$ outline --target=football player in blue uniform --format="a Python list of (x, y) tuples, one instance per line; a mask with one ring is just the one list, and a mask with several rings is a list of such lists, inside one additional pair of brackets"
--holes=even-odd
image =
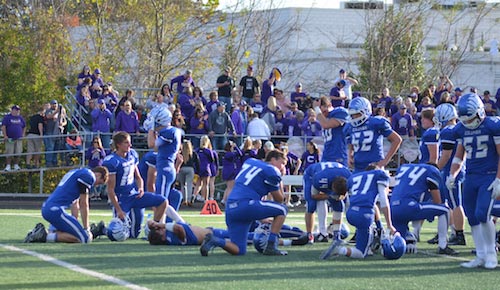
[(500, 195), (500, 164), (499, 160), (500, 148), (500, 119), (496, 117), (486, 117), (483, 103), (478, 95), (472, 93), (461, 96), (457, 104), (457, 109), (460, 123), (455, 126), (455, 133), (458, 138), (456, 152), (451, 165), (450, 174), (445, 183), (450, 189), (454, 187), (462, 162), (466, 157), (466, 170), (463, 191), (463, 205), (471, 230), (476, 249), (476, 259), (463, 263), (460, 266), (467, 268), (483, 267), (489, 269), (496, 268), (498, 261), (495, 246), (495, 226), (491, 217), (493, 204)]
[[(114, 215), (123, 221), (131, 210), (137, 208), (155, 207), (154, 216), (154, 221), (159, 221), (163, 218), (168, 203), (165, 197), (149, 192), (144, 191), (143, 179), (141, 177), (137, 166), (139, 161), (137, 152), (131, 148), (131, 142), (130, 135), (125, 132), (117, 132), (113, 137), (113, 143), (116, 147), (116, 151), (105, 158), (103, 165), (109, 170), (108, 189), (108, 197), (114, 209)], [(142, 224), (143, 214), (136, 217), (132, 227), (133, 231), (130, 236), (137, 238), (140, 233), (140, 225)]]
[[(350, 116), (350, 123), (344, 127), (345, 133), (347, 137), (348, 149), (349, 166), (354, 168), (353, 173), (365, 170), (371, 164), (375, 164), (383, 170), (400, 147), (402, 140), (401, 136), (391, 128), (389, 121), (385, 118), (380, 116), (372, 116), (372, 109), (371, 104), (365, 97), (358, 97), (353, 99), (349, 104), (348, 112)], [(380, 236), (382, 227), (380, 220), (380, 213), (378, 207), (375, 207), (375, 222)], [(389, 141), (391, 145), (386, 155), (384, 156), (383, 140), (384, 136)], [(352, 239), (355, 240), (356, 233)]]
[[(154, 131), (156, 131), (158, 135), (155, 141), (155, 149), (158, 153), (156, 167), (157, 171), (156, 186), (156, 193), (159, 194), (168, 199), (170, 191), (175, 180), (178, 168), (176, 166), (177, 152), (178, 154), (181, 144), (181, 131), (177, 128), (171, 125), (172, 116), (170, 112), (167, 108), (164, 108), (156, 114)], [(152, 130), (148, 130), (148, 134), (150, 135)]]
[[(401, 137), (392, 129), (388, 120), (380, 116), (372, 116), (372, 111), (370, 102), (365, 97), (357, 97), (350, 102), (348, 112), (350, 116), (350, 124), (346, 125), (344, 130), (346, 134), (349, 151), (348, 155), (349, 161), (349, 165), (354, 167), (354, 172), (363, 171), (370, 164), (375, 163), (381, 169), (386, 166), (397, 151), (402, 141)], [(383, 140), (385, 136), (391, 144), (386, 156), (384, 157)]]
[(346, 140), (343, 129), (348, 120), (348, 114), (346, 109), (342, 107), (333, 107), (329, 98), (323, 95), (320, 99), (314, 102), (317, 119), (321, 126), (324, 143), (323, 151), (321, 161), (325, 162), (329, 161), (333, 162), (337, 162), (347, 166), (347, 147)]
[(339, 195), (345, 195), (346, 191), (338, 192), (333, 189), (333, 185), (337, 179), (341, 177), (346, 181), (351, 174), (347, 167), (337, 162), (322, 162), (311, 165), (307, 168), (303, 175), (304, 193), (304, 197), (306, 201), (306, 210), (305, 217), (306, 231), (309, 236), (309, 243), (313, 243), (314, 239), (312, 232), (314, 221), (314, 211), (318, 213), (318, 223), (319, 233), (316, 240), (320, 242), (328, 242), (328, 236), (326, 223), (327, 221), (327, 201), (330, 201), (333, 212), (333, 220), (334, 240), (340, 239), (338, 233), (340, 229), (341, 219), (344, 208), (344, 204), (343, 200), (338, 200)]
[(387, 229), (391, 234), (395, 234), (395, 229), (392, 225), (389, 204), (387, 195), (389, 184), (389, 176), (386, 171), (380, 170), (374, 165), (370, 165), (367, 170), (351, 175), (346, 183), (349, 190), (349, 207), (346, 213), (347, 221), (357, 229), (356, 246), (353, 248), (341, 246), (340, 240), (334, 243), (321, 255), (320, 259), (326, 259), (333, 254), (338, 254), (353, 258), (365, 258), (370, 252), (370, 248), (373, 238), (373, 232), (370, 228), (374, 221), (374, 208), (376, 201), (379, 201), (381, 209), (385, 217)]
[[(249, 230), (254, 221), (266, 218), (273, 217), (271, 228), (266, 247), (263, 252), (264, 255), (285, 255), (288, 253), (278, 249), (278, 236), (287, 214), (287, 207), (283, 205), (284, 199), (281, 182), (281, 176), (285, 171), (285, 167), (287, 160), (282, 151), (274, 150), (267, 153), (265, 162), (251, 158), (244, 162), (241, 170), (235, 180), (235, 184), (228, 198), (226, 208), (226, 223), (229, 231), (230, 241), (215, 237), (210, 233), (206, 235), (200, 250), (202, 256), (207, 256), (209, 251), (216, 247), (220, 247), (233, 255), (244, 255), (247, 250), (247, 238)], [(261, 199), (269, 194), (273, 197), (273, 201), (265, 201)]]
[(442, 182), (440, 185), (441, 200), (445, 201), (452, 210), (451, 221), (451, 228), (452, 234), (449, 240), (449, 245), (466, 245), (464, 234), (464, 226), (465, 216), (462, 204), (462, 184), (465, 173), (465, 166), (462, 166), (455, 180), (455, 185), (452, 191), (448, 190), (445, 183), (447, 176), (449, 176), (452, 160), (456, 150), (456, 139), (454, 131), (458, 117), (455, 106), (448, 103), (443, 103), (438, 106), (435, 111), (434, 122), (440, 130), (439, 137), (440, 144), (438, 166), (442, 173)]
[[(447, 245), (447, 238), (448, 222), (450, 211), (446, 204), (442, 204), (439, 188), (441, 180), (441, 174), (436, 164), (404, 164), (398, 169), (396, 177), (396, 184), (392, 192), (391, 200), (392, 222), (397, 231), (400, 232), (402, 237), (406, 237), (408, 230), (408, 222), (418, 220), (427, 220), (431, 223), (436, 215), (438, 217), (438, 254), (454, 255), (459, 254)], [(433, 202), (420, 202), (426, 194), (431, 194)], [(408, 243), (407, 247), (410, 252), (416, 252), (416, 245)]]
[[(37, 224), (35, 228), (26, 236), (24, 242), (28, 243), (37, 242), (54, 242), (77, 243), (88, 243), (92, 241), (93, 237), (89, 227), (89, 200), (88, 202), (89, 189), (94, 185), (104, 184), (107, 180), (108, 176), (108, 170), (104, 167), (98, 166), (91, 169), (84, 168), (72, 170), (65, 174), (54, 191), (44, 203), (41, 210), (43, 218), (49, 222), (55, 230), (49, 234), (42, 223)], [(72, 215), (66, 213), (65, 209), (69, 207), (75, 202), (79, 203), (82, 224)]]
[[(155, 192), (155, 186), (156, 178), (157, 170), (156, 172), (157, 152), (151, 150), (144, 154), (140, 160), (138, 166), (139, 172), (143, 180), (144, 187), (144, 191)], [(182, 193), (178, 190), (172, 187), (169, 194), (168, 199), (168, 204), (166, 212), (166, 216), (167, 222), (172, 220), (177, 221), (184, 221), (177, 212), (179, 210), (182, 200)], [(140, 209), (143, 216), (144, 214), (144, 209)]]

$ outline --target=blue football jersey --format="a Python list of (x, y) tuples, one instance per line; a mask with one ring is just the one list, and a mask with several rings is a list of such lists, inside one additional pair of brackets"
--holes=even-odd
[(396, 176), (396, 184), (392, 192), (391, 201), (405, 199), (413, 199), (418, 202), (421, 202), (424, 195), (429, 192), (431, 188), (438, 189), (441, 181), (441, 175), (439, 169), (433, 165), (425, 164), (403, 164), (398, 170)]
[[(148, 171), (150, 166), (155, 167), (156, 167), (157, 157), (157, 152), (153, 151), (149, 151), (143, 155), (139, 162), (138, 166), (139, 172), (143, 180), (144, 187), (146, 187)], [(146, 191), (146, 188), (143, 190)]]
[(113, 174), (116, 175), (116, 182), (115, 191), (118, 195), (122, 195), (137, 194), (135, 178), (134, 173), (139, 160), (137, 152), (132, 148), (125, 158), (124, 158), (114, 153), (106, 157), (103, 162), (103, 166), (107, 167), (109, 174)]
[(241, 170), (235, 179), (235, 185), (228, 198), (228, 201), (249, 200), (259, 200), (270, 192), (280, 189), (281, 175), (277, 168), (263, 161), (251, 158), (243, 163)]
[(375, 205), (375, 201), (378, 195), (378, 185), (380, 184), (389, 187), (389, 176), (385, 170), (375, 169), (377, 170), (362, 171), (358, 173), (353, 174), (348, 180), (349, 196), (350, 207), (356, 206), (361, 207), (371, 208)]
[(346, 178), (346, 179), (350, 177), (351, 173), (349, 169), (345, 166), (337, 162), (321, 162), (314, 165), (315, 166), (312, 171), (314, 172), (312, 182), (312, 186), (317, 190), (329, 195), (336, 195), (336, 193), (332, 191), (332, 185), (335, 178), (341, 176)]
[(350, 124), (346, 125), (345, 130), (348, 144), (352, 144), (354, 153), (354, 166), (356, 170), (363, 170), (371, 163), (377, 162), (384, 159), (383, 144), (383, 138), (389, 136), (393, 131), (388, 120), (379, 116), (370, 116), (365, 123), (358, 127), (355, 127)]
[(90, 189), (96, 180), (95, 174), (91, 170), (87, 168), (77, 169), (72, 170), (65, 174), (61, 180), (52, 194), (50, 195), (45, 204), (69, 207), (74, 201), (80, 197), (80, 183), (89, 189)]
[(345, 135), (343, 131), (345, 125), (348, 121), (348, 112), (345, 108), (341, 107), (337, 107), (330, 111), (327, 118), (330, 119), (336, 119), (344, 125), (335, 128), (323, 129), (322, 133), (324, 141), (324, 146), (323, 153), (321, 161), (332, 161), (341, 163), (347, 166), (347, 145)]
[(157, 146), (158, 148), (157, 163), (157, 167), (161, 168), (175, 164), (176, 157), (181, 145), (181, 132), (178, 128), (170, 126), (162, 129), (158, 134)]
[(419, 145), (420, 151), (419, 162), (421, 163), (425, 163), (429, 162), (430, 158), (430, 156), (429, 151), (427, 146), (435, 144), (439, 145), (439, 131), (436, 127), (431, 127), (424, 131), (422, 135), (421, 140)]
[(466, 153), (466, 174), (496, 174), (499, 158), (496, 148), (496, 144), (500, 144), (500, 117), (486, 117), (484, 121), (476, 129), (472, 130), (466, 128), (460, 123), (455, 126), (456, 133), (458, 137), (458, 143), (464, 146)]
[[(454, 146), (454, 148), (451, 154), (451, 157), (443, 168), (442, 170), (446, 175), (447, 176), (450, 170), (452, 162), (454, 156), (456, 151), (456, 146), (458, 137), (456, 134), (456, 130), (455, 132), (456, 125), (450, 125), (441, 129), (439, 137), (440, 141), (440, 152), (444, 151), (443, 150), (443, 146), (446, 145), (450, 145)], [(464, 173), (465, 171), (465, 162), (461, 169), (461, 172)]]

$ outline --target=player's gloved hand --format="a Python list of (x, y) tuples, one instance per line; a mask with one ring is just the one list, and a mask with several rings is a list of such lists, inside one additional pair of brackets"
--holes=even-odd
[(451, 193), (455, 187), (455, 177), (454, 177), (451, 175), (450, 174), (447, 178), (445, 183), (447, 188)]
[(492, 191), (491, 197), (493, 198), (491, 199), (498, 199), (496, 198), (500, 197), (500, 178), (495, 178), (495, 179), (490, 185), (488, 188), (489, 191)]

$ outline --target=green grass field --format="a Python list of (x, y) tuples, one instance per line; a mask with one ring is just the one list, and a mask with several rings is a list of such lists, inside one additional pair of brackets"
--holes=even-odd
[[(335, 257), (325, 261), (319, 260), (319, 254), (329, 246), (325, 243), (304, 246), (286, 247), (290, 255), (279, 257), (259, 255), (251, 245), (246, 256), (233, 257), (218, 248), (207, 257), (201, 257), (198, 246), (150, 246), (145, 240), (129, 240), (119, 243), (100, 238), (88, 245), (52, 244), (22, 244), (25, 234), (42, 220), (39, 210), (5, 210), (0, 210), (0, 289), (55, 289), (59, 288), (76, 289), (90, 288), (103, 289), (120, 289), (126, 286), (131, 288), (168, 289), (446, 289), (500, 289), (500, 277), (498, 270), (490, 271), (481, 269), (473, 270), (459, 268), (459, 262), (471, 259), (472, 240), (467, 232), (468, 247), (454, 247), (461, 252), (458, 257), (435, 256), (436, 246), (425, 243), (434, 233), (436, 224), (424, 224), (422, 240), (419, 244), (419, 254), (406, 256), (396, 261), (385, 260), (379, 253), (364, 260), (354, 260), (343, 257)], [(180, 212), (191, 224), (225, 228), (224, 216), (201, 216), (196, 212)], [(304, 228), (303, 213), (291, 213), (287, 220), (288, 224)], [(111, 218), (110, 211), (91, 211), (91, 220), (97, 222), (102, 219), (108, 222)], [(70, 263), (79, 272), (51, 263), (48, 259), (56, 259), (56, 263)], [(114, 278), (121, 279), (117, 282), (109, 282)], [(99, 276), (86, 273), (86, 269)]]

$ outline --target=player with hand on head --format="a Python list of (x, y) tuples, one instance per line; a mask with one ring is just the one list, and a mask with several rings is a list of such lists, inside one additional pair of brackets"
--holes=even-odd
[[(396, 176), (396, 184), (392, 192), (391, 201), (392, 221), (395, 228), (400, 233), (402, 237), (406, 238), (408, 231), (408, 224), (410, 221), (423, 220), (433, 221), (435, 216), (438, 216), (438, 254), (453, 255), (459, 254), (447, 245), (447, 234), (450, 210), (447, 205), (442, 202), (439, 190), (439, 186), (441, 181), (441, 174), (436, 164), (428, 163), (430, 164), (404, 164), (398, 170)], [(407, 252), (416, 252), (416, 240), (411, 240), (407, 239)], [(420, 202), (426, 194), (430, 194), (432, 198), (433, 202)]]
[(455, 127), (454, 131), (457, 138), (456, 152), (453, 158), (449, 175), (446, 181), (446, 185), (451, 191), (454, 187), (464, 159), (466, 159), (466, 169), (463, 190), (463, 206), (469, 223), (476, 250), (476, 259), (463, 263), (460, 266), (467, 268), (483, 267), (487, 269), (496, 269), (498, 262), (495, 241), (495, 226), (490, 215), (499, 215), (493, 211), (495, 202), (500, 196), (500, 119), (496, 117), (486, 117), (484, 105), (480, 97), (474, 93), (468, 93), (459, 99), (457, 105), (458, 117), (460, 121)]
[[(226, 206), (226, 222), (230, 238), (230, 242), (216, 237), (210, 233), (206, 235), (200, 250), (201, 256), (207, 256), (209, 251), (216, 247), (221, 247), (229, 253), (233, 255), (244, 255), (247, 250), (247, 238), (250, 227), (254, 221), (272, 217), (271, 233), (269, 235), (266, 247), (263, 252), (264, 255), (285, 255), (288, 253), (277, 248), (280, 229), (284, 223), (288, 211), (286, 206), (282, 204), (284, 200), (281, 183), (281, 177), (284, 171), (287, 160), (285, 155), (281, 151), (273, 150), (266, 155), (265, 162), (251, 158), (244, 162), (241, 170), (235, 180), (235, 184), (228, 198)], [(261, 199), (269, 194), (273, 197), (273, 201), (265, 201)]]
[(350, 224), (356, 227), (357, 231), (356, 244), (355, 248), (340, 246), (340, 243), (333, 245), (321, 255), (321, 259), (326, 259), (333, 254), (338, 254), (353, 258), (363, 258), (369, 255), (371, 246), (373, 239), (373, 233), (371, 226), (374, 221), (374, 208), (376, 201), (380, 202), (380, 207), (385, 217), (387, 229), (393, 236), (396, 231), (392, 224), (389, 204), (387, 196), (389, 183), (389, 177), (386, 171), (381, 170), (375, 165), (371, 165), (364, 171), (356, 173), (350, 176), (347, 182), (347, 186), (349, 189), (349, 207), (346, 213), (346, 217)]
[[(125, 132), (117, 132), (113, 137), (113, 143), (116, 148), (115, 152), (105, 158), (103, 166), (107, 167), (110, 175), (107, 184), (108, 194), (108, 198), (112, 205), (114, 216), (125, 222), (125, 220), (131, 210), (150, 207), (154, 207), (154, 220), (159, 221), (163, 219), (168, 203), (165, 197), (149, 192), (144, 192), (144, 184), (138, 169), (138, 164), (139, 160), (137, 152), (131, 148), (131, 139), (129, 134)], [(135, 230), (130, 235), (136, 238), (140, 235), (140, 225), (142, 224), (143, 216), (139, 214), (134, 222), (130, 227)]]
[[(91, 169), (84, 168), (72, 170), (65, 174), (54, 191), (44, 203), (41, 210), (43, 218), (49, 222), (56, 230), (48, 234), (42, 223), (37, 224), (35, 228), (27, 235), (24, 241), (25, 243), (44, 242), (86, 243), (92, 242), (93, 237), (89, 226), (89, 200), (88, 202), (89, 189), (93, 186), (106, 183), (108, 176), (108, 170), (104, 167), (98, 166)], [(69, 207), (75, 202), (79, 202), (82, 224), (73, 216), (65, 212), (65, 209)]]

